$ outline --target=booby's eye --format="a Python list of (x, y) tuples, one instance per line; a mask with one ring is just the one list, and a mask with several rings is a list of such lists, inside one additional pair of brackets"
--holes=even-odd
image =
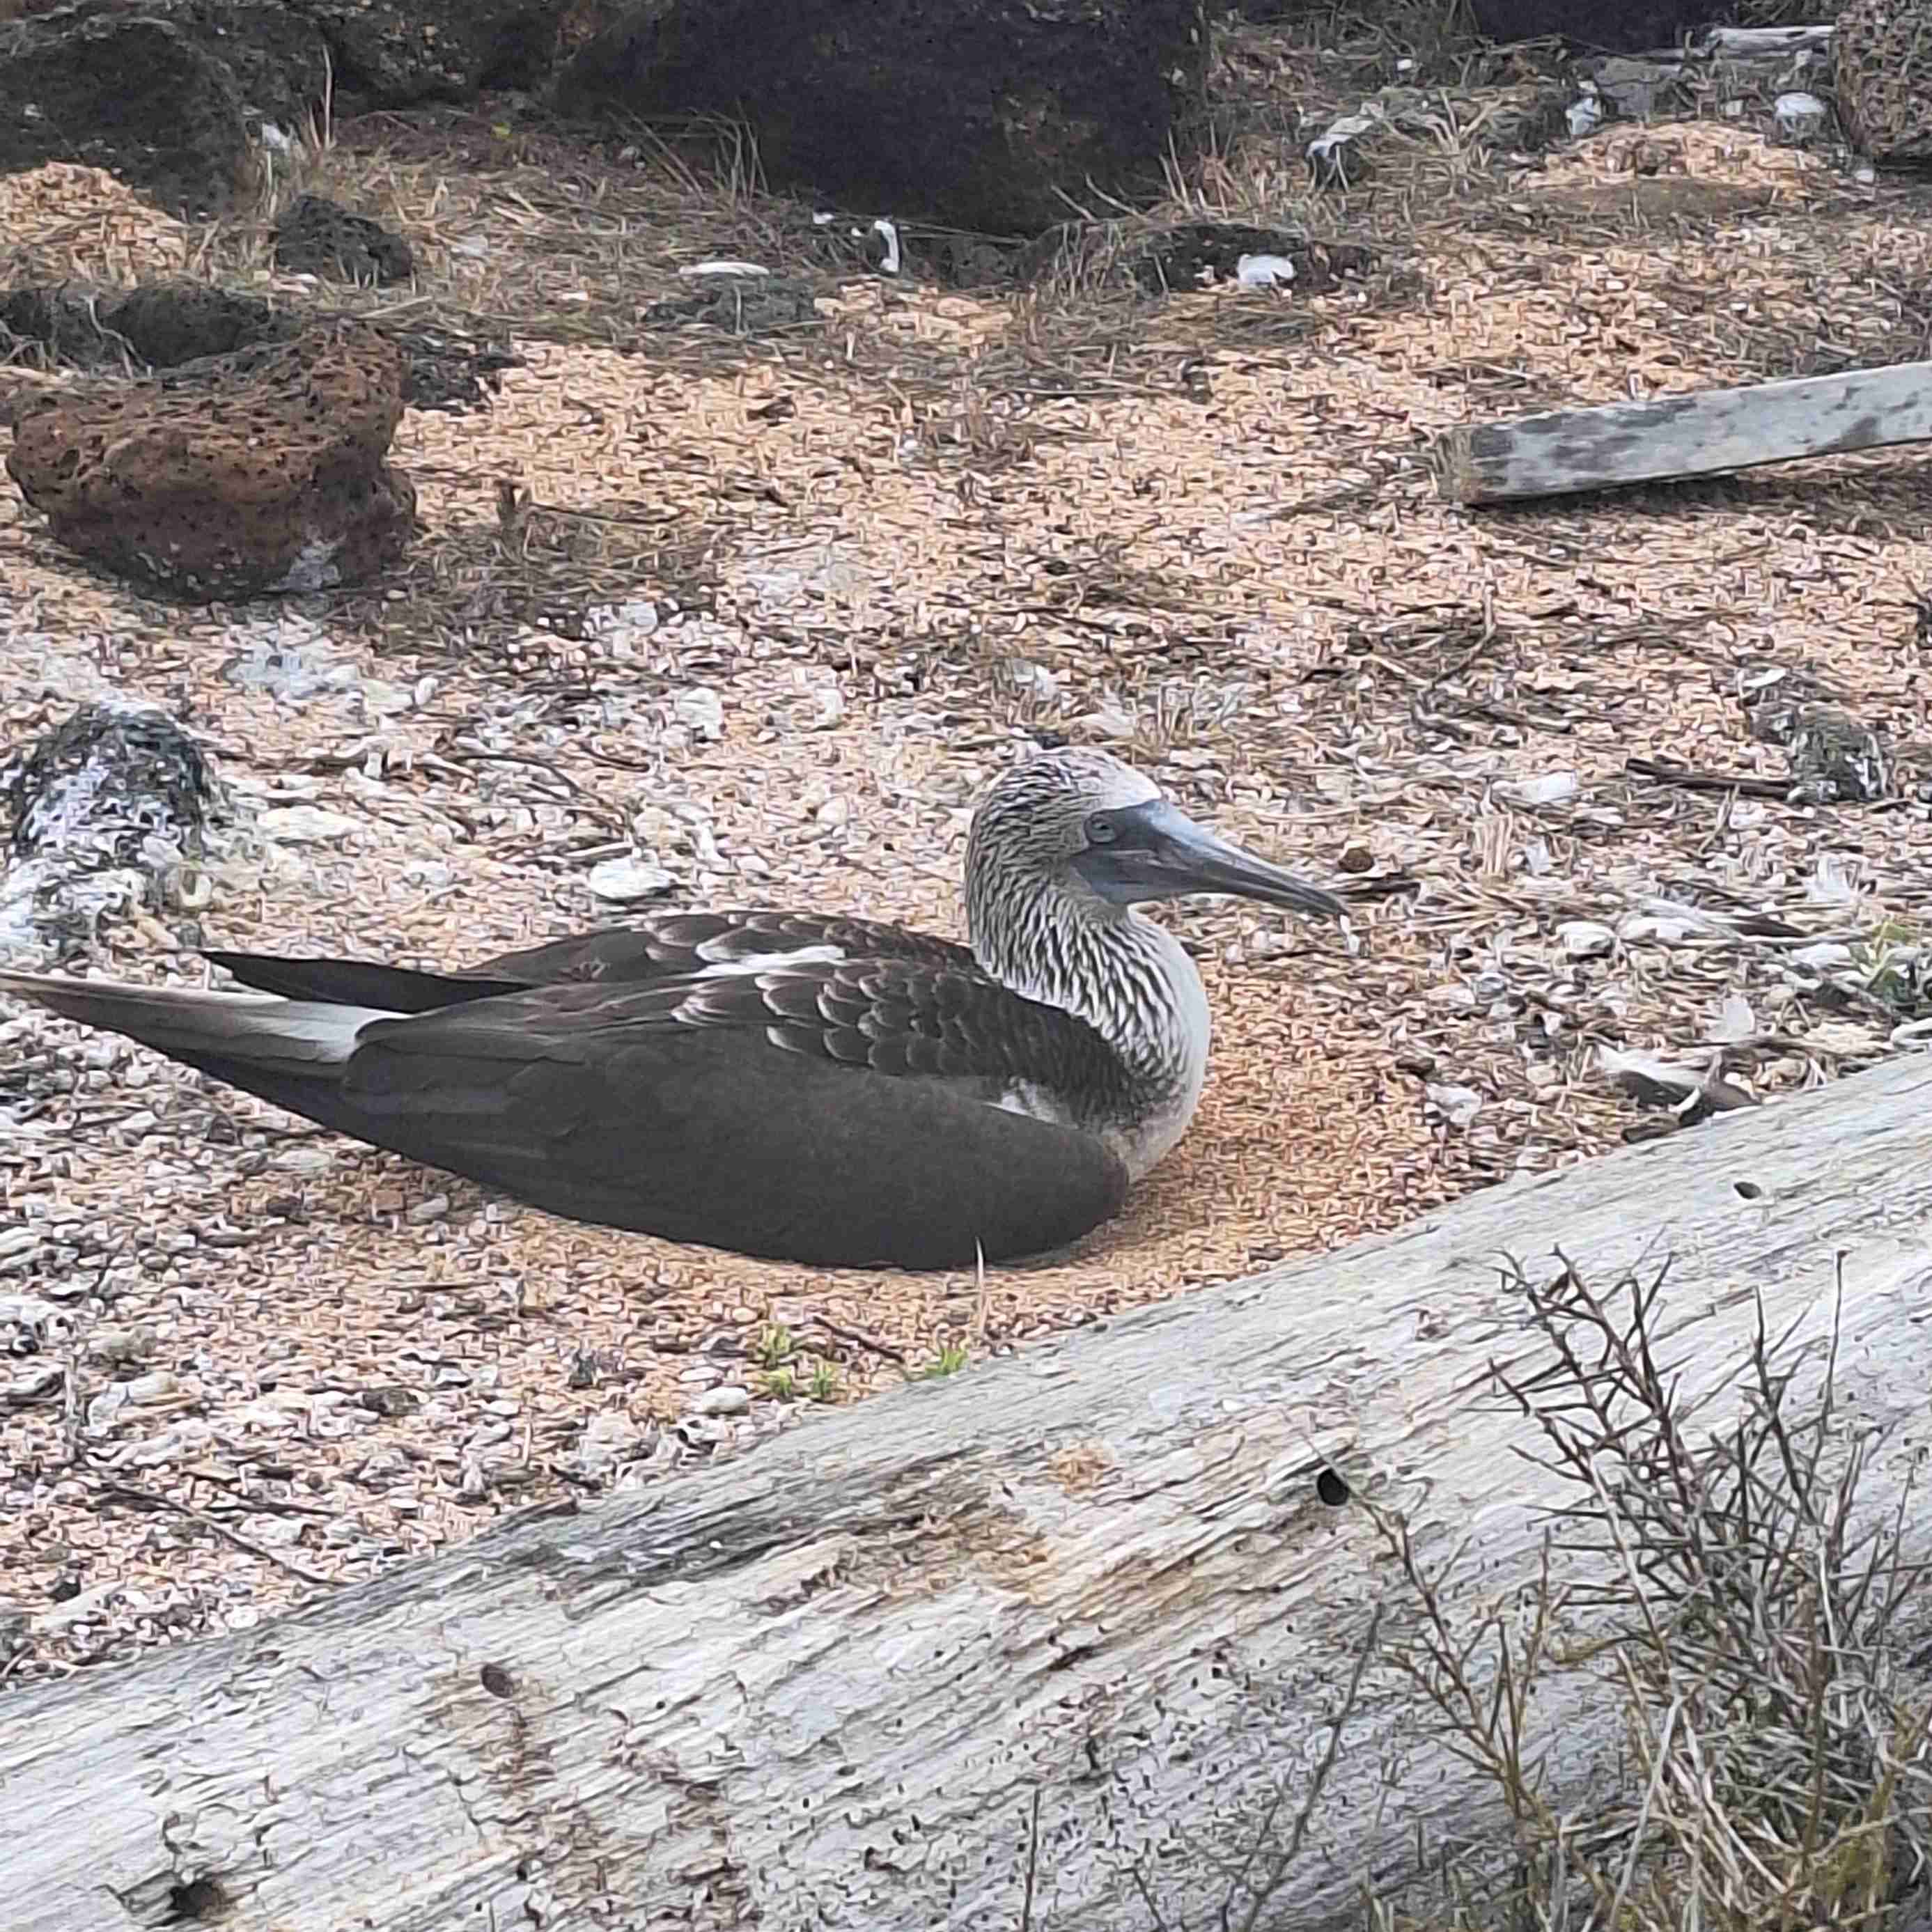
[(1118, 836), (1118, 828), (1113, 820), (1104, 814), (1094, 814), (1086, 820), (1084, 829), (1086, 838), (1090, 845), (1102, 845), (1113, 843)]

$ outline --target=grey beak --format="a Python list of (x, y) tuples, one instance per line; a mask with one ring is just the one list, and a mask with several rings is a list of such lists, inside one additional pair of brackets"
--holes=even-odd
[(1340, 920), (1347, 916), (1344, 901), (1218, 838), (1162, 799), (1146, 805), (1104, 814), (1115, 833), (1112, 841), (1091, 844), (1072, 862), (1092, 889), (1113, 903), (1126, 904), (1198, 893), (1224, 893)]

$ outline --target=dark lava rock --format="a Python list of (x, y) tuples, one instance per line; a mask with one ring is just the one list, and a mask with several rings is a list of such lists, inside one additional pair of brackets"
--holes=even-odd
[(136, 865), (143, 841), (158, 830), (181, 842), (198, 840), (212, 796), (211, 774), (201, 746), (164, 712), (149, 708), (87, 703), (58, 726), (10, 758), (0, 787), (12, 816), (9, 851), (15, 860), (45, 857), (71, 844), (79, 822), (88, 826), (90, 860), (101, 864)]
[(356, 214), (331, 199), (304, 193), (284, 213), (274, 229), (274, 256), (278, 267), (360, 284), (385, 283), (408, 279), (413, 272), (413, 256), (407, 242), (369, 218)]
[(638, 0), (619, 24), (583, 46), (560, 74), (556, 104), (567, 113), (609, 112), (642, 118), (710, 113), (744, 118), (756, 132), (763, 166), (774, 182), (811, 184), (850, 206), (898, 217), (925, 215), (983, 232), (1033, 234), (1068, 215), (1067, 194), (1080, 206), (1107, 194), (1132, 201), (1155, 193), (1177, 112), (1202, 87), (1206, 52), (1196, 0)]
[(385, 458), (404, 406), (405, 358), (393, 343), (362, 324), (344, 322), (311, 328), (292, 342), (249, 348), (166, 375), (88, 393), (64, 392), (36, 400), (18, 416), (7, 467), (29, 503), (48, 515), (58, 540), (108, 567), (200, 601), (320, 589), (368, 580), (396, 561), (414, 529), (414, 488)]
[(172, 367), (202, 356), (225, 354), (265, 341), (286, 340), (302, 326), (258, 298), (230, 292), (205, 284), (181, 280), (142, 284), (131, 290), (104, 290), (82, 284), (29, 284), (0, 291), (0, 347), (11, 350), (27, 344), (45, 351), (49, 360), (74, 367), (121, 368), (128, 354), (152, 368)]
[(807, 285), (784, 278), (719, 275), (703, 278), (698, 288), (692, 294), (667, 298), (648, 306), (640, 319), (646, 326), (661, 328), (698, 324), (736, 336), (760, 336), (814, 326), (820, 322), (813, 292)]
[(566, 0), (287, 0), (291, 10), (314, 22), (330, 46), (338, 86), (369, 106), (402, 106), (427, 100), (467, 100), (483, 87), (528, 87), (545, 78), (557, 48)]
[(216, 212), (228, 206), (251, 178), (253, 151), (242, 93), (233, 70), (187, 28), (154, 14), (83, 14), (67, 10), (0, 23), (0, 172), (20, 172), (56, 160), (100, 166), (184, 217)]
[(1670, 47), (1712, 26), (1732, 22), (1738, 15), (1735, 0), (1470, 0), (1473, 22), (1479, 34), (1495, 42), (1511, 42), (1548, 38), (1560, 38), (1578, 48), (1604, 52), (1631, 53)]
[[(129, 353), (152, 370), (170, 369), (257, 345), (290, 341), (319, 322), (346, 319), (274, 306), (258, 298), (184, 280), (144, 284), (129, 291), (74, 283), (25, 285), (0, 291), (0, 359), (28, 347), (52, 363), (86, 369), (122, 369)], [(451, 410), (482, 406), (500, 387), (502, 370), (524, 366), (524, 359), (499, 347), (443, 332), (409, 330), (381, 322), (374, 325), (403, 352), (406, 366), (404, 400), (410, 408)]]
[(298, 10), (275, 0), (142, 0), (136, 8), (124, 0), (72, 0), (42, 16), (46, 21), (79, 21), (102, 18), (124, 19), (131, 11), (167, 22), (226, 65), (234, 79), (250, 134), (256, 134), (263, 122), (272, 123), (292, 137), (311, 115), (320, 113), (332, 86), (331, 53), (322, 35)]
[(100, 166), (184, 217), (220, 212), (254, 176), (256, 146), (266, 123), (294, 136), (334, 88), (371, 106), (468, 99), (484, 85), (533, 85), (548, 73), (569, 0), (77, 0), (50, 9), (30, 6), (20, 18), (0, 0), (0, 173), (60, 160)]
[(88, 703), (36, 740), (14, 751), (0, 768), (0, 794), (12, 818), (7, 868), (0, 889), (0, 950), (14, 950), (24, 942), (67, 958), (91, 946), (104, 919), (142, 907), (165, 908), (178, 866), (202, 857), (207, 828), (225, 807), (203, 748), (166, 713), (147, 706)]
[(1370, 250), (1353, 244), (1313, 242), (1304, 236), (1234, 223), (1203, 222), (1182, 224), (1162, 232), (1127, 265), (1136, 280), (1150, 292), (1177, 292), (1235, 279), (1239, 261), (1244, 255), (1273, 255), (1290, 261), (1294, 274), (1287, 287), (1302, 295), (1325, 293), (1346, 278), (1359, 278), (1372, 268), (1375, 259)]

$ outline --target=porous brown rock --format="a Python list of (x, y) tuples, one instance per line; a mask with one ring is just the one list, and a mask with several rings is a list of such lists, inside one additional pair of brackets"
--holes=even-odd
[(1918, 166), (1932, 165), (1932, 4), (1927, 0), (1855, 0), (1838, 16), (1833, 39), (1836, 93), (1840, 115), (1856, 146), (1876, 162)]
[(580, 49), (560, 74), (556, 102), (566, 112), (650, 118), (711, 113), (746, 119), (755, 132), (765, 172), (775, 182), (808, 186), (868, 214), (930, 217), (986, 233), (1033, 234), (1067, 217), (1072, 206), (1105, 207), (1107, 196), (1132, 201), (1159, 191), (1162, 157), (1202, 82), (1207, 50), (1198, 0), (879, 0), (861, 8), (836, 0), (637, 0), (617, 24)]
[(415, 490), (386, 457), (404, 406), (405, 358), (396, 346), (365, 326), (344, 322), (311, 329), (287, 344), (258, 345), (151, 380), (43, 399), (19, 416), (6, 467), (29, 503), (47, 515), (59, 542), (104, 565), (200, 602), (321, 589), (368, 580), (398, 559), (414, 526)]

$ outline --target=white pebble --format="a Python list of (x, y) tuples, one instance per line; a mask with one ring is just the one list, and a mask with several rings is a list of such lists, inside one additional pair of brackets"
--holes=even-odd
[(1556, 929), (1558, 938), (1570, 957), (1580, 959), (1604, 956), (1614, 950), (1617, 935), (1610, 926), (1592, 920), (1571, 920), (1560, 923)]

